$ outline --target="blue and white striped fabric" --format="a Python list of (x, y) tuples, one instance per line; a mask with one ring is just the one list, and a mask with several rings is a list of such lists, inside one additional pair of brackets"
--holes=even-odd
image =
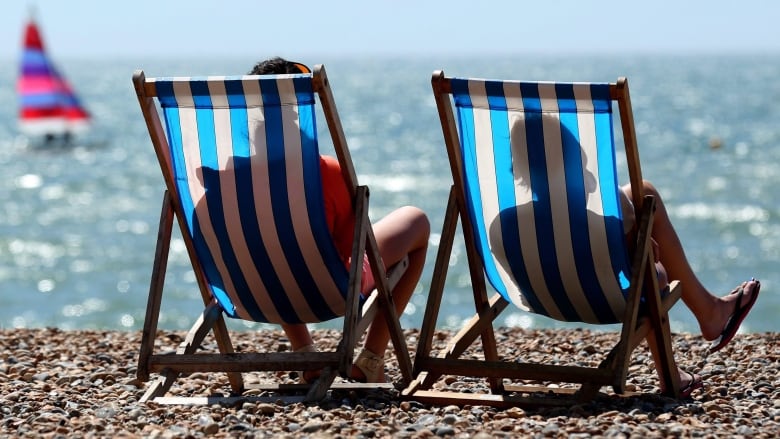
[(502, 296), (520, 308), (559, 320), (592, 323), (616, 323), (622, 318), (630, 279), (630, 265), (624, 237), (616, 169), (609, 84), (535, 83), (457, 79), (451, 81), (459, 128), (468, 209), (487, 279)]
[(310, 75), (261, 76), (190, 78), (159, 78), (154, 81), (166, 125), (170, 151), (165, 152), (192, 241), (212, 293), (229, 316), (259, 322), (279, 323), (320, 322), (343, 315), (348, 282), (348, 273), (335, 248), (326, 224), (321, 183), (315, 121), (315, 102)]

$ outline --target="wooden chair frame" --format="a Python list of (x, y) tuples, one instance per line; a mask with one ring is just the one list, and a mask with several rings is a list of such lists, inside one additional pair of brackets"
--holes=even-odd
[[(652, 330), (659, 343), (663, 380), (668, 394), (679, 397), (679, 386), (675, 376), (677, 372), (671, 344), (668, 311), (681, 296), (679, 281), (670, 282), (668, 295), (661, 296), (655, 271), (651, 238), (655, 199), (643, 193), (642, 177), (627, 81), (624, 77), (609, 86), (611, 98), (618, 104), (625, 146), (630, 182), (638, 220), (636, 251), (632, 258), (632, 279), (619, 340), (597, 367), (543, 364), (500, 360), (497, 350), (493, 322), (509, 303), (498, 294), (488, 298), (484, 274), (466, 206), (460, 142), (452, 109), (450, 79), (441, 71), (435, 71), (432, 78), (432, 85), (442, 127), (454, 182), (451, 189), (432, 280), (414, 363), (414, 381), (403, 392), (404, 397), (435, 404), (455, 403), (503, 406), (569, 403), (594, 398), (602, 386), (611, 386), (617, 394), (624, 394), (631, 353)], [(432, 347), (458, 220), (463, 230), (476, 313), (459, 332), (452, 337), (445, 350), (434, 356)], [(434, 383), (444, 374), (488, 378), (491, 393), (465, 393), (431, 390)], [(580, 383), (580, 389), (508, 385), (504, 379)], [(459, 358), (476, 340), (480, 338), (484, 360)], [(541, 394), (550, 392), (569, 395), (574, 398), (539, 398)], [(640, 297), (645, 290), (647, 313), (640, 315)]]
[[(143, 382), (149, 380), (151, 373), (159, 373), (160, 377), (148, 389), (140, 400), (167, 403), (212, 403), (216, 399), (211, 397), (188, 399), (163, 397), (179, 375), (195, 372), (227, 372), (232, 392), (240, 394), (247, 389), (240, 373), (257, 371), (304, 370), (323, 370), (320, 378), (310, 385), (281, 384), (262, 386), (262, 390), (281, 392), (306, 390), (306, 396), (292, 400), (316, 401), (325, 397), (329, 388), (373, 388), (391, 387), (376, 383), (333, 383), (337, 375), (347, 376), (352, 365), (354, 348), (378, 311), (384, 313), (400, 368), (403, 386), (411, 381), (411, 361), (391, 293), (399, 279), (408, 267), (408, 258), (385, 271), (368, 215), (369, 189), (365, 186), (359, 185), (324, 67), (317, 64), (312, 77), (314, 92), (318, 95), (345, 181), (351, 190), (356, 220), (346, 310), (343, 320), (343, 336), (334, 352), (262, 352), (239, 353), (234, 350), (221, 308), (214, 300), (187, 229), (181, 207), (176, 199), (173, 178), (164, 152), (169, 146), (157, 109), (155, 81), (146, 78), (143, 71), (135, 71), (133, 81), (140, 106), (166, 182), (159, 225), (157, 243), (139, 355), (137, 378)], [(174, 217), (177, 218), (196, 277), (205, 308), (175, 353), (154, 354), (154, 347), (160, 310)], [(362, 255), (366, 252), (374, 277), (377, 281), (376, 290), (360, 308), (359, 302)], [(219, 353), (196, 353), (206, 336), (213, 331)]]

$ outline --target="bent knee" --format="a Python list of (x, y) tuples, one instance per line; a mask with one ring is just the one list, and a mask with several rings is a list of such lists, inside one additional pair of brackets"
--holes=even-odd
[(430, 223), (426, 213), (421, 209), (415, 206), (404, 206), (403, 209), (405, 209), (407, 213), (406, 213), (411, 219), (415, 227), (419, 229), (423, 233), (427, 236), (430, 234)]
[(426, 246), (430, 233), (430, 222), (425, 212), (421, 209), (415, 206), (408, 205), (400, 208), (395, 211), (397, 218), (403, 218), (403, 221), (408, 229), (412, 230), (416, 241), (424, 243)]
[(643, 180), (643, 188), (645, 195), (652, 195), (657, 198), (660, 196), (658, 191), (654, 185), (649, 181), (647, 180)]

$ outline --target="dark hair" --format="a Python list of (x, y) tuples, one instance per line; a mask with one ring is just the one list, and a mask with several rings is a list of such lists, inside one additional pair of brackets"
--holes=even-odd
[(311, 73), (311, 70), (305, 65), (301, 63), (289, 61), (280, 57), (275, 57), (258, 62), (248, 74), (253, 75), (282, 74), (290, 74)]

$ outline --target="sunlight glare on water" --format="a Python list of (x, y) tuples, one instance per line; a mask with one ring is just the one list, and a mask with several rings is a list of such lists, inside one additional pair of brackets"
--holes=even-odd
[[(419, 327), (424, 313), (452, 178), (429, 82), (435, 68), (454, 76), (537, 80), (614, 81), (621, 75), (629, 78), (643, 175), (659, 189), (691, 262), (705, 286), (720, 296), (753, 275), (763, 281), (760, 303), (743, 324), (743, 331), (777, 331), (780, 299), (775, 291), (780, 283), (780, 211), (780, 127), (780, 81), (780, 60), (763, 57), (678, 57), (652, 56), (551, 57), (518, 55), (465, 59), (438, 57), (407, 59), (311, 59), (303, 62), (326, 64), (334, 96), (360, 182), (371, 187), (370, 216), (374, 222), (393, 209), (410, 203), (423, 209), (430, 217), (432, 236), (422, 279), (401, 319), (404, 327)], [(143, 68), (149, 76), (242, 74), (248, 67), (246, 60), (179, 60), (126, 60), (99, 62), (64, 62), (64, 70), (95, 117), (95, 127), (84, 142), (70, 149), (48, 150), (32, 149), (16, 131), (16, 106), (0, 106), (0, 160), (5, 178), (0, 179), (0, 283), (5, 303), (0, 309), (0, 327), (35, 327), (140, 329), (144, 319), (164, 185), (130, 80), (133, 70)], [(188, 330), (203, 306), (184, 242), (176, 229), (172, 238), (159, 328)], [(439, 327), (460, 327), (471, 315), (474, 307), (466, 256), (459, 231), (451, 254)], [(499, 318), (498, 324), (527, 328), (559, 326), (558, 322), (512, 309)], [(671, 313), (673, 331), (699, 331), (691, 312), (680, 304)], [(0, 64), (0, 84), (13, 84), (17, 73), (14, 63)], [(333, 153), (324, 118), (318, 113), (321, 151)], [(263, 325), (231, 321), (231, 327), (250, 330)], [(5, 102), (14, 102), (13, 91), (6, 86), (0, 92)]]

